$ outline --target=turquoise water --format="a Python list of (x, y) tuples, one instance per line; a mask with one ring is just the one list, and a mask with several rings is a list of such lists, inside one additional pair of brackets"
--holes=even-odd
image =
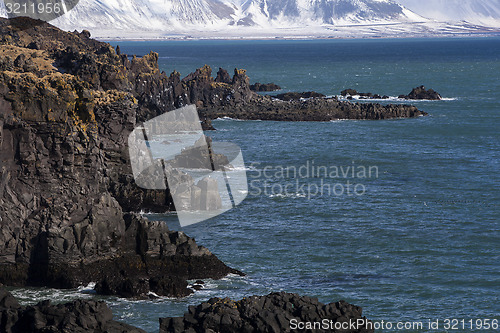
[[(406, 332), (427, 332), (427, 320), (440, 320), (440, 332), (444, 332), (444, 319), (500, 319), (500, 210), (500, 125), (500, 39), (424, 40), (270, 41), (119, 42), (122, 52), (140, 55), (153, 50), (159, 52), (161, 69), (168, 73), (175, 69), (185, 75), (206, 63), (215, 68), (246, 68), (252, 82), (276, 82), (285, 90), (300, 91), (313, 90), (334, 96), (346, 88), (395, 96), (409, 92), (413, 87), (423, 84), (440, 92), (447, 99), (442, 101), (422, 101), (414, 103), (431, 116), (414, 119), (371, 121), (342, 121), (321, 123), (218, 120), (214, 122), (217, 131), (209, 134), (217, 141), (230, 141), (239, 144), (245, 157), (251, 189), (248, 198), (233, 210), (208, 221), (182, 229), (230, 266), (247, 273), (246, 277), (229, 277), (220, 281), (209, 281), (205, 289), (183, 299), (164, 299), (153, 301), (130, 301), (107, 297), (117, 318), (152, 332), (158, 329), (157, 317), (183, 314), (189, 304), (196, 304), (213, 296), (238, 298), (282, 290), (318, 297), (323, 303), (343, 299), (363, 307), (365, 316), (376, 321), (423, 321), (425, 329)], [(333, 170), (340, 167), (373, 168), (378, 171), (370, 177), (318, 175), (308, 177), (263, 173), (264, 167), (276, 171), (281, 167), (298, 168), (308, 164)], [(16, 290), (27, 301), (42, 297), (52, 297), (53, 290)], [(150, 218), (165, 220), (172, 229), (180, 229), (174, 215), (155, 215)], [(342, 185), (346, 191), (346, 181), (359, 185), (357, 194), (338, 193)], [(336, 193), (310, 193), (325, 184), (336, 187)], [(65, 292), (68, 297), (81, 296), (81, 291)]]

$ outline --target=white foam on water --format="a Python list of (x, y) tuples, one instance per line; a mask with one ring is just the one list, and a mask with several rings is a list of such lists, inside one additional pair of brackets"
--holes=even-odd
[(245, 120), (235, 118), (227, 117), (229, 116), (225, 116), (223, 117), (219, 117), (214, 120), (225, 121), (229, 120), (236, 121), (243, 121)]
[(81, 286), (77, 288), (77, 292), (78, 291), (82, 293), (96, 293), (95, 289), (96, 283), (94, 282), (90, 282), (85, 286)]
[(389, 101), (400, 102), (409, 102), (413, 103), (424, 102), (429, 102), (450, 101), (454, 101), (460, 99), (456, 97), (447, 98), (443, 98), (440, 100), (418, 99), (406, 99), (400, 98), (396, 96), (388, 96), (390, 97), (385, 99), (363, 98), (362, 96), (358, 95), (351, 96), (352, 98), (353, 99), (348, 99), (348, 98), (341, 95), (339, 95), (333, 97), (337, 97), (340, 101), (356, 101), (379, 102)]
[(279, 193), (277, 194), (272, 194), (268, 195), (268, 197), (273, 198), (303, 198), (307, 196), (303, 193), (293, 193), (285, 194)]
[(95, 293), (94, 288), (96, 283), (90, 283), (86, 286), (81, 286), (75, 289), (65, 289), (43, 288), (36, 288), (32, 287), (28, 288), (17, 288), (10, 290), (13, 296), (23, 305), (30, 305), (35, 304), (43, 300), (49, 300), (54, 303), (63, 303), (72, 301), (76, 299), (90, 299), (94, 297)]

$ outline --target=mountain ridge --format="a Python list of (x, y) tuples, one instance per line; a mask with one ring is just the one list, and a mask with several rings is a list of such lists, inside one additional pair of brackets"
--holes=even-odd
[[(404, 37), (483, 34), (500, 33), (500, 28), (488, 28), (467, 22), (454, 23), (440, 22), (422, 16), (393, 0), (248, 0), (240, 2), (236, 0), (97, 0), (80, 0), (77, 6), (51, 23), (65, 30), (88, 30), (98, 38), (150, 39), (163, 38), (269, 38), (278, 37), (286, 38), (321, 37), (339, 38), (360, 37)], [(0, 7), (0, 16), (5, 16), (5, 9)]]

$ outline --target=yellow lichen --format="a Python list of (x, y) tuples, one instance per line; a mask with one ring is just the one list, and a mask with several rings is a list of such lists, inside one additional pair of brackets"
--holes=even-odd
[(211, 82), (210, 84), (212, 88), (226, 88), (230, 89), (231, 87), (232, 86), (226, 83), (220, 82)]

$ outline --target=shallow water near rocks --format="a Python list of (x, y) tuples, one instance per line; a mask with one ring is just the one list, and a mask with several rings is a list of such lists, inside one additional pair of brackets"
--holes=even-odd
[[(316, 297), (324, 303), (342, 299), (362, 307), (368, 319), (388, 322), (457, 319), (500, 319), (500, 210), (500, 124), (500, 39), (485, 39), (263, 41), (119, 42), (123, 53), (142, 55), (152, 50), (159, 52), (161, 69), (168, 73), (176, 69), (184, 76), (206, 63), (215, 68), (246, 68), (252, 82), (274, 82), (287, 91), (316, 91), (333, 96), (348, 88), (392, 96), (409, 93), (412, 88), (423, 84), (441, 93), (445, 100), (411, 102), (431, 115), (422, 118), (380, 121), (340, 121), (319, 123), (218, 120), (213, 122), (218, 131), (210, 133), (215, 141), (231, 141), (241, 146), (247, 166), (251, 193), (241, 205), (211, 220), (182, 229), (229, 265), (246, 273), (246, 277), (230, 276), (219, 281), (208, 280), (203, 290), (183, 299), (130, 300), (96, 296), (87, 289), (60, 291), (45, 289), (15, 289), (13, 293), (25, 303), (50, 298), (60, 301), (78, 297), (97, 297), (108, 301), (117, 319), (153, 332), (158, 331), (158, 317), (179, 316), (190, 306), (215, 296), (239, 299), (246, 296), (284, 290)], [(298, 168), (309, 163), (319, 167), (378, 167), (378, 177), (296, 177), (272, 173), (268, 179), (263, 176), (263, 169)], [(315, 186), (345, 184), (347, 180), (365, 187), (364, 195), (337, 195), (325, 192), (313, 195)], [(174, 213), (149, 217), (163, 220), (173, 229), (180, 229)]]

